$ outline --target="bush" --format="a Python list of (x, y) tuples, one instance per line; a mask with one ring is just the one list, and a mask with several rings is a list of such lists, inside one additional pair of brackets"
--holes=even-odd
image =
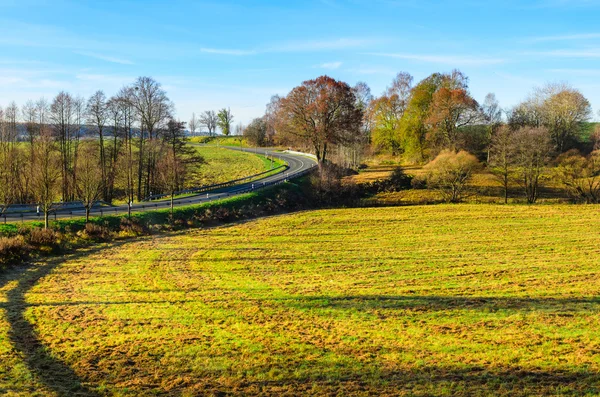
[(38, 247), (44, 247), (55, 248), (59, 246), (60, 239), (60, 235), (55, 231), (51, 229), (33, 228), (29, 230), (29, 234), (26, 237), (31, 245)]
[(428, 188), (439, 190), (442, 194), (446, 202), (460, 202), (465, 193), (472, 175), (476, 172), (480, 165), (476, 157), (469, 153), (464, 151), (457, 152), (445, 150), (440, 153), (436, 158), (424, 167), (425, 175), (425, 180)]
[(131, 218), (123, 217), (119, 226), (120, 231), (126, 235), (139, 236), (147, 233), (148, 231), (144, 224), (140, 220), (136, 218)]
[(555, 170), (555, 174), (572, 198), (577, 201), (582, 201), (589, 204), (600, 202), (600, 151), (596, 151), (590, 154), (587, 158), (582, 156), (577, 150), (571, 150), (560, 156), (557, 160), (558, 166)]
[(30, 252), (30, 248), (23, 237), (24, 236), (17, 236), (15, 237), (0, 237), (0, 265), (5, 266), (18, 263), (23, 261), (28, 257)]
[(321, 166), (318, 172), (311, 175), (307, 186), (305, 186), (304, 193), (312, 206), (325, 206), (349, 204), (355, 201), (359, 196), (357, 186), (353, 183), (342, 178), (352, 173), (350, 171), (332, 163), (326, 163)]
[(106, 241), (110, 239), (111, 233), (108, 227), (95, 224), (91, 223), (86, 223), (84, 230), (79, 234), (84, 238), (89, 239), (95, 241)]

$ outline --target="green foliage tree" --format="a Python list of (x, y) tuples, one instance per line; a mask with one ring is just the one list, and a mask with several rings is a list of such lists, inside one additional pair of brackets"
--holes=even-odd
[(217, 120), (218, 118), (217, 124), (221, 131), (223, 135), (228, 136), (231, 134), (231, 130), (233, 119), (234, 118), (229, 108), (222, 108), (217, 114)]

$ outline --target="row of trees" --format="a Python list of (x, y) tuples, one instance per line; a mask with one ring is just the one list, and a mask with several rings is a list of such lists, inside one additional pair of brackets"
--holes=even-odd
[(232, 130), (233, 116), (229, 108), (224, 108), (216, 112), (212, 110), (202, 112), (198, 118), (194, 112), (188, 124), (190, 133), (194, 135), (204, 127), (210, 136), (215, 136), (217, 131), (217, 126), (223, 135), (228, 136), (231, 134)]
[(46, 220), (54, 202), (58, 200), (66, 201), (81, 200), (88, 211), (99, 198), (111, 203), (115, 199), (123, 199), (131, 204), (136, 197), (139, 201), (153, 193), (164, 192), (171, 193), (183, 187), (189, 166), (202, 160), (186, 145), (185, 124), (173, 119), (174, 107), (159, 83), (148, 77), (140, 77), (132, 84), (123, 88), (109, 99), (103, 91), (98, 91), (86, 100), (62, 91), (51, 102), (41, 99), (36, 102), (29, 101), (20, 108), (14, 102), (0, 112), (0, 201), (3, 213), (13, 203), (36, 203), (44, 213)]
[(503, 187), (506, 202), (511, 185), (519, 184), (528, 202), (533, 203), (538, 199), (540, 182), (550, 175), (551, 164), (553, 177), (562, 183), (572, 195), (589, 202), (598, 202), (600, 183), (597, 152), (592, 152), (600, 143), (600, 129), (588, 139), (584, 133), (592, 114), (591, 104), (579, 91), (566, 84), (549, 84), (536, 90), (524, 101), (511, 109), (502, 109), (494, 94), (488, 94), (481, 104), (474, 99), (469, 90), (468, 78), (461, 71), (455, 70), (450, 73), (434, 73), (416, 84), (410, 74), (400, 72), (381, 96), (374, 97), (366, 83), (359, 83), (354, 87), (326, 76), (304, 82), (284, 97), (273, 97), (264, 116), (254, 119), (243, 133), (255, 145), (283, 144), (298, 146), (311, 150), (322, 164), (329, 160), (349, 168), (357, 168), (365, 153), (388, 153), (416, 163), (430, 163), (426, 169), (428, 186), (441, 188), (449, 201), (458, 201), (464, 192), (463, 188), (472, 173), (481, 168), (483, 162)]
[(476, 154), (480, 159), (488, 161), (493, 138), (501, 126), (507, 124), (513, 131), (522, 127), (545, 128), (557, 155), (579, 145), (585, 125), (592, 115), (590, 103), (579, 91), (566, 84), (550, 84), (533, 92), (525, 101), (510, 109), (502, 109), (494, 94), (488, 94), (481, 104), (473, 98), (469, 90), (469, 80), (462, 72), (455, 70), (450, 73), (434, 73), (416, 84), (410, 74), (400, 72), (381, 96), (374, 97), (366, 83), (359, 83), (354, 87), (326, 76), (304, 82), (284, 97), (273, 97), (264, 116), (255, 120), (246, 128), (245, 134), (255, 144), (291, 144), (309, 146), (322, 161), (330, 156), (342, 165), (356, 166), (364, 152), (384, 152), (403, 157), (407, 161), (423, 163), (431, 160), (444, 150), (458, 151), (463, 150)]

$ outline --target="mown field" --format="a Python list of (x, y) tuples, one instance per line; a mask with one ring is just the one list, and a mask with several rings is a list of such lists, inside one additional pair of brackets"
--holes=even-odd
[(419, 207), (325, 210), (269, 218), (226, 227), (159, 236), (106, 246), (0, 275), (0, 395), (76, 395), (228, 395), (460, 395), (597, 395), (600, 391), (600, 208), (594, 206), (545, 205), (541, 206), (443, 205)]
[(201, 146), (203, 147), (195, 147), (206, 162), (198, 166), (190, 176), (189, 184), (192, 186), (200, 186), (216, 184), (242, 178), (268, 170), (271, 164), (263, 157), (252, 153), (236, 151), (217, 147)]

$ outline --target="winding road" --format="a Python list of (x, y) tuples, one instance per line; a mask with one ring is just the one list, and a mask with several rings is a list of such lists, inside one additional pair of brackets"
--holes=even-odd
[[(300, 153), (280, 152), (270, 149), (258, 149), (226, 147), (228, 149), (278, 157), (287, 163), (287, 168), (282, 172), (249, 182), (216, 189), (193, 195), (175, 199), (173, 206), (177, 207), (203, 203), (237, 195), (277, 184), (305, 174), (318, 165), (317, 161), (309, 156)], [(39, 220), (43, 220), (43, 214), (38, 214), (30, 212), (11, 212), (3, 215), (0, 221), (9, 222)], [(165, 201), (136, 203), (131, 206), (131, 213), (141, 212), (170, 207), (170, 200)], [(81, 207), (72, 207), (68, 208), (58, 208), (51, 213), (51, 218), (65, 218), (85, 216), (85, 209)], [(127, 214), (128, 210), (127, 203), (119, 206), (101, 207), (95, 207), (90, 212), (92, 216), (104, 215)]]

